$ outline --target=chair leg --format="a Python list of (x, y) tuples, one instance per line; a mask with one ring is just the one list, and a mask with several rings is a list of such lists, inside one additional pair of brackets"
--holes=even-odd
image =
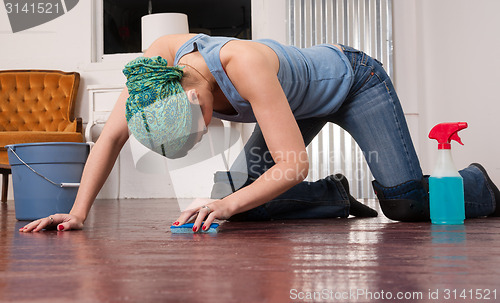
[(9, 174), (2, 174), (2, 192), (1, 201), (3, 202), (7, 202), (8, 182), (9, 184)]

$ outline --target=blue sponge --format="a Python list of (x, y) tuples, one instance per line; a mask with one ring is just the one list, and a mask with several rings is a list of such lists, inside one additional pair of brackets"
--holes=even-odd
[[(193, 231), (193, 227), (194, 223), (188, 223), (178, 226), (172, 225), (170, 228), (172, 233), (194, 233)], [(208, 230), (202, 230), (203, 224), (200, 229), (197, 233), (217, 233), (218, 231), (219, 224), (213, 222)]]

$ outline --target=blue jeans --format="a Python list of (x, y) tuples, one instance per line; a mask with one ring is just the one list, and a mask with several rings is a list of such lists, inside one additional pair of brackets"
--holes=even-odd
[[(428, 195), (419, 161), (413, 145), (401, 105), (392, 83), (381, 63), (362, 52), (350, 47), (342, 46), (344, 53), (352, 64), (355, 80), (346, 99), (338, 111), (328, 116), (297, 121), (306, 145), (308, 145), (327, 122), (335, 123), (348, 132), (361, 148), (373, 175), (387, 199), (418, 199), (417, 203), (428, 204)], [(346, 217), (349, 213), (348, 193), (332, 178), (327, 178), (314, 182), (303, 182), (295, 186), (277, 198), (261, 206), (253, 219), (281, 218)], [(472, 166), (459, 171), (464, 180), (467, 218), (490, 215), (495, 209), (495, 202), (491, 191), (487, 185), (485, 177), (479, 169)], [(258, 124), (246, 144), (243, 151), (233, 165), (231, 171), (246, 172), (250, 179), (242, 183), (246, 185), (259, 176), (274, 164), (270, 155)], [(422, 192), (415, 196), (415, 190)], [(273, 217), (270, 213), (281, 214)]]

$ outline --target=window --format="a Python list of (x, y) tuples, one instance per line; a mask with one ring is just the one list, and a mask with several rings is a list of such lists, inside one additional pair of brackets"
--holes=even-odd
[(141, 51), (141, 17), (147, 14), (150, 7), (152, 13), (174, 12), (187, 14), (191, 33), (204, 33), (215, 36), (229, 36), (244, 39), (251, 39), (251, 0), (104, 0), (103, 23), (104, 32), (103, 36), (104, 44), (104, 54), (130, 53), (137, 53)]

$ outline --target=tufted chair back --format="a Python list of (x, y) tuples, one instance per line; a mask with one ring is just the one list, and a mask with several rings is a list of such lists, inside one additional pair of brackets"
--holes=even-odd
[(74, 102), (77, 92), (80, 78), (78, 73), (67, 73), (56, 71), (0, 71), (0, 131), (45, 131), (76, 132), (77, 124), (73, 117), (74, 107)]
[(0, 72), (0, 172), (3, 176), (1, 201), (5, 202), (7, 198), (8, 176), (11, 172), (7, 152), (4, 146), (10, 144), (41, 142), (83, 142), (81, 118), (73, 118), (75, 101), (79, 85), (80, 75), (75, 72), (71, 72), (35, 70), (8, 70)]

